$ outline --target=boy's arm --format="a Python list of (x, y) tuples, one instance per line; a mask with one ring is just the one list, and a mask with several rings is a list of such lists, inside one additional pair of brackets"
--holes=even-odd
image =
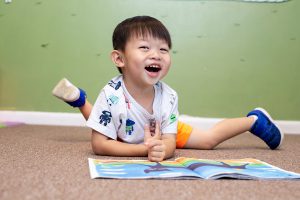
[(167, 159), (173, 157), (176, 147), (176, 134), (163, 134), (162, 137), (162, 142), (165, 144), (166, 148), (165, 155), (164, 159)]
[(130, 144), (111, 139), (104, 135), (94, 130), (92, 130), (92, 141), (91, 141), (93, 152), (98, 155), (107, 156), (147, 156), (148, 154), (148, 148), (143, 144)]

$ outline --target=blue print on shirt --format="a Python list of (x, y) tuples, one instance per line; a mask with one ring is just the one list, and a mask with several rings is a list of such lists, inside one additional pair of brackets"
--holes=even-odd
[(118, 81), (116, 84), (113, 80), (109, 80), (111, 81), (107, 84), (112, 87), (116, 90), (118, 90), (119, 89), (121, 85), (121, 81)]
[(117, 104), (119, 101), (119, 97), (118, 97), (114, 95), (111, 95), (109, 96), (107, 101), (110, 106), (113, 104)]
[(126, 134), (131, 135), (134, 130), (133, 126), (135, 123), (135, 122), (129, 119), (127, 119), (126, 122)]
[(102, 113), (99, 118), (100, 120), (101, 121), (98, 123), (102, 124), (102, 122), (104, 126), (108, 126), (106, 125), (111, 122), (111, 118), (112, 118), (111, 112), (107, 111), (103, 110), (105, 111), (102, 111)]

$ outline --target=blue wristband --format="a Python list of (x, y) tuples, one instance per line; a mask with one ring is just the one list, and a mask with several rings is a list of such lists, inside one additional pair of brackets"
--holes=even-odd
[(85, 104), (86, 100), (86, 92), (83, 90), (79, 88), (80, 92), (79, 100), (78, 98), (76, 101), (72, 102), (65, 102), (72, 106), (75, 107), (81, 107)]

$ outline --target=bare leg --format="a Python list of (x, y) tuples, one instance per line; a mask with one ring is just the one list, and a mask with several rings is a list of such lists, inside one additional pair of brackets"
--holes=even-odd
[(184, 148), (203, 149), (213, 149), (219, 144), (233, 137), (243, 133), (247, 131), (249, 131), (255, 120), (253, 117), (242, 117), (244, 118), (240, 118), (226, 119), (219, 122), (207, 131), (204, 131), (197, 128), (193, 128), (193, 130), (190, 136), (188, 141), (184, 147)]
[(80, 107), (79, 108), (80, 111), (86, 120), (88, 120), (89, 117), (91, 113), (93, 106), (86, 98), (86, 101), (84, 105)]

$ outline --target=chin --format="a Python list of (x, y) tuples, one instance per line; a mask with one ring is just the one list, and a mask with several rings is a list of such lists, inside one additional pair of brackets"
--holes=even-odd
[(154, 85), (161, 80), (159, 77), (157, 78), (152, 78), (147, 80), (147, 84), (148, 83), (152, 85)]

